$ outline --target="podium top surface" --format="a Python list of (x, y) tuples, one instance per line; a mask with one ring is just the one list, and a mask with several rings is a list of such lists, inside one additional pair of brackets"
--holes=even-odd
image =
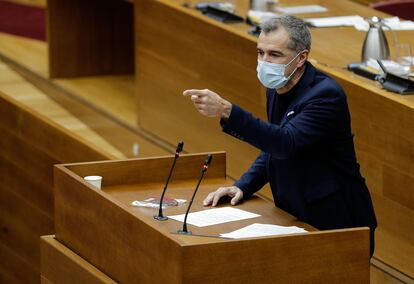
[[(60, 172), (64, 172), (71, 177), (70, 182), (82, 188), (85, 194), (92, 194), (92, 199), (109, 201), (112, 205), (110, 210), (120, 210), (129, 215), (134, 220), (142, 223), (182, 246), (212, 243), (238, 241), (218, 237), (223, 233), (228, 233), (254, 223), (271, 224), (285, 226), (297, 226), (310, 231), (316, 231), (315, 229), (280, 209), (276, 208), (274, 203), (256, 196), (233, 207), (260, 215), (259, 217), (204, 227), (199, 227), (188, 224), (188, 230), (192, 231), (192, 236), (175, 234), (182, 227), (183, 223), (172, 219), (161, 221), (156, 220), (152, 217), (158, 214), (158, 208), (135, 207), (130, 204), (134, 201), (142, 201), (151, 197), (159, 198), (164, 187), (166, 177), (172, 162), (172, 157), (161, 157), (157, 159), (134, 159), (122, 161), (111, 161), (92, 163), (85, 163), (62, 165), (57, 166)], [(163, 210), (164, 216), (184, 214), (194, 191), (205, 155), (190, 155), (179, 159), (164, 198), (184, 199), (188, 201), (181, 205), (169, 207)], [(202, 182), (192, 205), (190, 213), (215, 208), (210, 206), (205, 207), (202, 203), (207, 194), (222, 186), (231, 186), (233, 181), (225, 177), (225, 153), (214, 153), (213, 161)], [(96, 189), (82, 179), (87, 175), (99, 175), (103, 177), (101, 190)], [(231, 206), (228, 199), (220, 203), (216, 208)], [(97, 204), (98, 200), (92, 203)]]
[[(233, 207), (257, 214), (262, 216), (249, 219), (202, 227), (188, 225), (188, 230), (192, 231), (194, 235), (190, 236), (175, 234), (177, 230), (182, 228), (183, 223), (169, 218), (167, 221), (157, 221), (152, 217), (158, 213), (158, 209), (132, 206), (131, 202), (137, 200), (141, 201), (151, 197), (159, 197), (162, 191), (164, 185), (159, 183), (148, 183), (144, 184), (104, 187), (103, 191), (120, 204), (137, 218), (183, 245), (203, 243), (233, 241), (229, 239), (217, 238), (221, 233), (228, 233), (254, 223), (272, 224), (286, 226), (296, 226), (304, 228), (309, 231), (316, 231), (312, 227), (298, 220), (294, 217), (279, 209), (271, 202), (256, 196)], [(163, 210), (165, 216), (173, 215), (184, 214), (196, 186), (197, 179), (170, 183), (165, 197), (177, 199), (184, 199), (188, 201), (181, 205), (167, 208)], [(230, 206), (228, 199), (220, 203), (217, 207), (203, 206), (202, 202), (209, 192), (213, 191), (222, 186), (228, 185), (232, 185), (233, 181), (226, 179), (206, 179), (201, 184), (191, 208), (190, 213), (215, 208)]]

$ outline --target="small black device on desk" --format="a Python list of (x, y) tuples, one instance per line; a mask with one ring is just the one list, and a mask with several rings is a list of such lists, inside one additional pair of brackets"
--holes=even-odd
[(393, 92), (398, 93), (403, 95), (414, 94), (414, 81), (406, 77), (394, 74), (387, 71), (385, 67), (382, 63), (381, 60), (377, 60), (380, 66), (384, 73), (382, 74), (375, 72), (370, 68), (361, 63), (354, 63), (348, 64), (348, 70), (353, 72), (356, 74), (372, 80), (378, 81), (382, 86), (385, 89)]
[(377, 60), (377, 61), (384, 73), (384, 74), (379, 75), (377, 80), (380, 82), (383, 88), (393, 92), (395, 92), (403, 95), (414, 94), (414, 81), (406, 77), (401, 76), (387, 72), (386, 67), (382, 64), (381, 60)]
[(348, 64), (348, 70), (353, 72), (358, 75), (362, 76), (371, 80), (376, 80), (379, 75), (379, 73), (374, 72), (369, 68), (363, 64), (359, 62), (357, 63), (352, 63)]
[(245, 19), (233, 13), (215, 7), (215, 5), (206, 3), (200, 3), (196, 5), (196, 9), (200, 10), (203, 14), (211, 18), (219, 21), (225, 23), (234, 23), (243, 22), (244, 20)]

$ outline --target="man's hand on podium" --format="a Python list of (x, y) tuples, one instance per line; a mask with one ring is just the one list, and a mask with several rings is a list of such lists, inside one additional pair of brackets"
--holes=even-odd
[(239, 188), (235, 186), (232, 186), (228, 187), (221, 187), (216, 190), (216, 191), (209, 193), (203, 202), (203, 205), (206, 206), (212, 205), (213, 207), (217, 205), (217, 204), (221, 198), (227, 196), (231, 198), (231, 205), (236, 205), (239, 201), (243, 199), (243, 191)]

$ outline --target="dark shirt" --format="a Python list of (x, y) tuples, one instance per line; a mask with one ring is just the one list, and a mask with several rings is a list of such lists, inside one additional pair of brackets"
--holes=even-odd
[(280, 125), (280, 123), (282, 119), (286, 112), (286, 111), (290, 104), (292, 99), (294, 96), (294, 92), (291, 90), (288, 92), (280, 95), (275, 92), (269, 95), (274, 96), (274, 102), (272, 108), (274, 109), (273, 113), (274, 113), (272, 120), (272, 122), (278, 125)]

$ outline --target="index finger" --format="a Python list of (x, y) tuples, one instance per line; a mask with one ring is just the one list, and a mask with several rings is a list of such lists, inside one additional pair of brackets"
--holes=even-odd
[(183, 96), (190, 96), (194, 95), (198, 96), (202, 96), (206, 95), (205, 90), (193, 89), (188, 89), (190, 90), (186, 90), (183, 92)]

